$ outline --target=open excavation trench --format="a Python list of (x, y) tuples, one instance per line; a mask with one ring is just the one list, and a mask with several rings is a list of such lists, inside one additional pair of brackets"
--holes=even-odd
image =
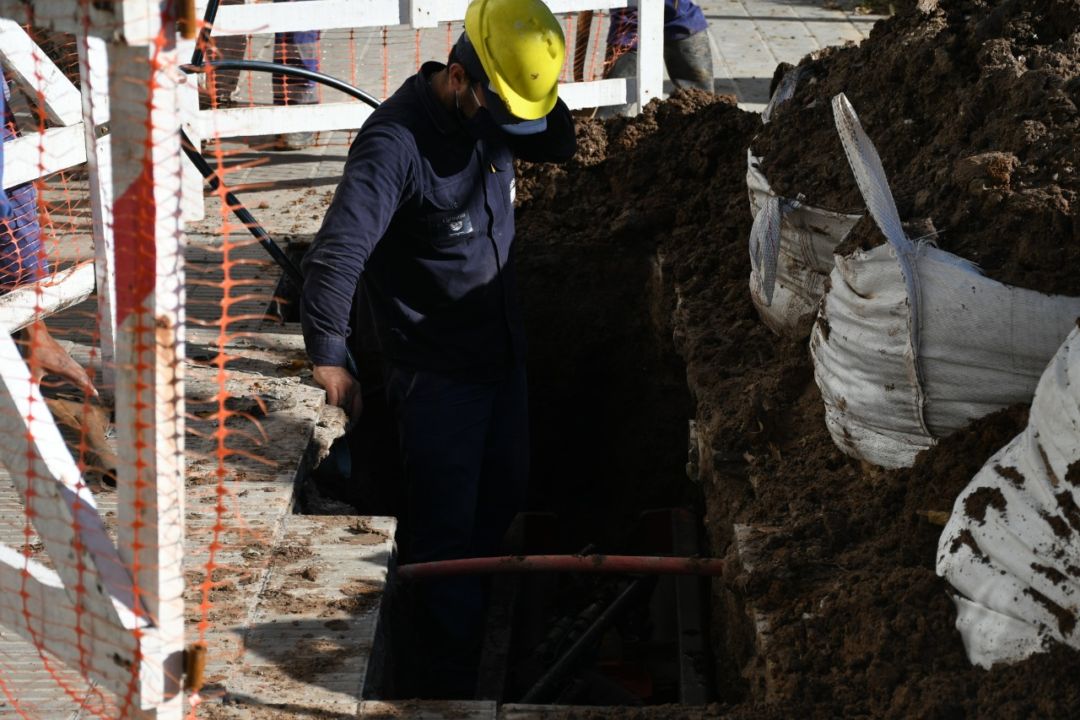
[[(1025, 426), (1027, 408), (1020, 406), (984, 418), (920, 456), (912, 469), (885, 472), (844, 457), (829, 438), (805, 343), (780, 340), (764, 326), (749, 299), (746, 243), (750, 226), (745, 180), (745, 151), (761, 128), (760, 118), (714, 96), (681, 93), (629, 120), (579, 122), (579, 153), (568, 165), (518, 168), (518, 260), (529, 335), (533, 440), (531, 522), (522, 542), (545, 552), (664, 553), (651, 543), (671, 516), (641, 515), (652, 509), (687, 507), (701, 554), (725, 559), (725, 575), (704, 582), (703, 647), (695, 666), (714, 705), (680, 714), (745, 717), (848, 717), (1065, 717), (1080, 705), (1075, 679), (1080, 656), (1062, 645), (1015, 665), (986, 671), (971, 666), (963, 650), (947, 585), (933, 571), (941, 518), (983, 463)], [(584, 662), (544, 701), (622, 705), (679, 701), (681, 679), (669, 648), (636, 654), (653, 637), (678, 638), (663, 626), (679, 616), (671, 601), (647, 601), (612, 625)], [(589, 623), (588, 603), (610, 604), (624, 586), (597, 580), (564, 578), (548, 588), (518, 587), (516, 642), (503, 646), (500, 700), (519, 702), (542, 672), (529, 655), (548, 639), (528, 632)], [(360, 513), (387, 513), (386, 499), (361, 498)], [(391, 653), (391, 676), (409, 672)]]
[[(517, 259), (527, 326), (531, 440), (530, 494), (527, 508), (508, 535), (508, 554), (700, 555), (704, 548), (701, 490), (687, 476), (689, 433), (695, 407), (687, 387), (685, 366), (672, 343), (673, 286), (665, 281), (656, 247), (650, 243), (575, 243), (556, 233), (522, 241)], [(507, 702), (614, 706), (709, 701), (714, 697), (708, 638), (708, 582), (705, 578), (542, 573), (534, 576), (499, 576), (491, 580), (489, 616), (476, 697)], [(380, 697), (410, 697), (418, 690), (410, 658), (409, 586), (391, 596), (383, 687), (373, 690)], [(392, 444), (359, 440), (356, 454), (374, 469), (373, 481), (385, 484), (393, 459), (385, 454)], [(360, 512), (405, 512), (400, 499), (381, 492), (377, 509), (364, 497), (353, 498)], [(370, 400), (367, 431), (375, 436), (379, 400)], [(554, 669), (554, 679), (540, 681)]]

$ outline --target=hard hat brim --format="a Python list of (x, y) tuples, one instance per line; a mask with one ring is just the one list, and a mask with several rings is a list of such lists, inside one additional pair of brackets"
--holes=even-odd
[(516, 93), (510, 88), (509, 84), (496, 74), (489, 78), (492, 87), (512, 115), (523, 120), (537, 120), (545, 117), (554, 107), (558, 99), (558, 85), (556, 84), (548, 95), (536, 101), (530, 100)]

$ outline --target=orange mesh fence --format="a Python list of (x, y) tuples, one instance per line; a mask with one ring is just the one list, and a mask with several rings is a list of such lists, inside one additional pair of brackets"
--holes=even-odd
[[(322, 130), (288, 148), (270, 120), (249, 134), (204, 133), (211, 114), (310, 104), (321, 109), (358, 101), (325, 86), (280, 81), (267, 72), (223, 71), (183, 75), (178, 66), (191, 60), (192, 44), (178, 50), (169, 23), (142, 47), (120, 48), (95, 39), (93, 21), (110, 3), (82, 0), (61, 13), (88, 34), (47, 30), (42, 15), (15, 18), (1, 45), (7, 84), (4, 189), (12, 210), (0, 223), (0, 376), (0, 718), (135, 717), (160, 702), (159, 717), (219, 717), (244, 674), (304, 679), (253, 655), (243, 639), (256, 614), (264, 622), (275, 598), (260, 594), (277, 555), (282, 518), (293, 511), (296, 477), (309, 461), (310, 445), (323, 421), (323, 392), (314, 386), (299, 330), (295, 288), (233, 211), (225, 191), (231, 190), (294, 263), (315, 235), (336, 187), (354, 130)], [(319, 70), (385, 100), (426, 60), (444, 62), (463, 25), (456, 21), (425, 30), (401, 26), (331, 30), (290, 38), (281, 33), (209, 36), (206, 58), (277, 61)], [(602, 78), (608, 16), (601, 12), (562, 17), (568, 49), (562, 80)], [(180, 151), (181, 118), (221, 184), (211, 190)], [(187, 646), (205, 649), (206, 666), (188, 693), (179, 692), (183, 663), (181, 633)]]

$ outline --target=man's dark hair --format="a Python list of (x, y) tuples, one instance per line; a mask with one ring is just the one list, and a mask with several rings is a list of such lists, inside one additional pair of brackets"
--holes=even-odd
[(450, 51), (448, 59), (447, 66), (455, 63), (461, 65), (472, 83), (487, 83), (487, 75), (474, 48), (464, 32), (463, 32)]

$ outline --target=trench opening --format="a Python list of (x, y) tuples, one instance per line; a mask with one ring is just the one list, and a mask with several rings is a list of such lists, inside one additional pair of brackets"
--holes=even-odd
[[(529, 344), (528, 358), (531, 455), (529, 503), (507, 534), (506, 554), (708, 555), (700, 489), (688, 479), (689, 434), (695, 407), (687, 386), (685, 365), (675, 352), (671, 322), (674, 300), (652, 243), (637, 247), (562, 243), (560, 237), (520, 244), (516, 260)], [(704, 704), (715, 699), (713, 662), (709, 646), (710, 581), (701, 577), (537, 573), (489, 578), (487, 615), (475, 699), (560, 705), (634, 706), (675, 703)], [(312, 472), (301, 492), (301, 512), (323, 513), (327, 503), (344, 503), (363, 515), (391, 514), (407, 525), (388, 412), (380, 392), (365, 392), (365, 412), (350, 442), (353, 459), (350, 479), (331, 461)], [(395, 583), (388, 594), (384, 638), (365, 694), (382, 699), (402, 699), (426, 695), (411, 656), (416, 648), (407, 586)], [(364, 367), (369, 387), (377, 387), (377, 370)], [(299, 261), (304, 245), (294, 242), (289, 254)], [(291, 288), (281, 286), (277, 297), (290, 299)]]

